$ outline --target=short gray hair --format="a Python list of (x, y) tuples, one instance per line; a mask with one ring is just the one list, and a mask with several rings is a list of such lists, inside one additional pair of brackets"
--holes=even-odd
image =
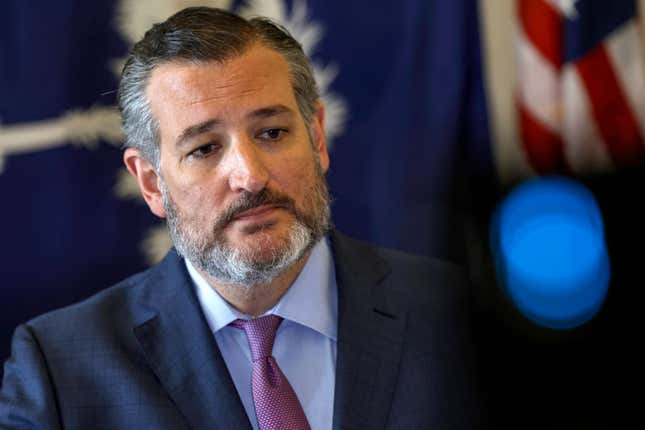
[(293, 91), (300, 112), (309, 131), (319, 97), (311, 65), (301, 46), (285, 28), (267, 18), (253, 18), (249, 20), (220, 9), (204, 7), (190, 7), (182, 10), (161, 23), (155, 24), (132, 49), (124, 65), (118, 91), (118, 104), (122, 119), (122, 125), (125, 135), (125, 146), (139, 149), (145, 158), (159, 170), (160, 164), (160, 143), (159, 123), (152, 113), (145, 92), (151, 72), (161, 64), (177, 61), (186, 61), (198, 64), (213, 61), (221, 63), (242, 54), (255, 43), (259, 43), (281, 54), (289, 65)]

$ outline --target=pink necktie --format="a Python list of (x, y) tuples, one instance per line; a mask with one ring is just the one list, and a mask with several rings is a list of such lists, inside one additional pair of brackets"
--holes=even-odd
[(277, 329), (283, 319), (275, 315), (270, 315), (250, 320), (235, 320), (230, 326), (245, 330), (252, 355), (253, 366), (252, 373), (252, 391), (258, 423), (260, 430), (310, 430), (309, 425), (301, 405), (296, 395), (287, 379), (280, 369), (274, 357), (271, 355)]

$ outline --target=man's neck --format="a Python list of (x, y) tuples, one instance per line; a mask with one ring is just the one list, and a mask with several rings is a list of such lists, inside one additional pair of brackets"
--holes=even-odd
[(278, 276), (268, 284), (257, 284), (250, 286), (244, 286), (220, 283), (214, 280), (198, 268), (197, 270), (208, 282), (212, 288), (234, 308), (244, 314), (252, 316), (259, 316), (275, 306), (291, 286), (302, 270), (310, 255), (310, 251), (293, 265)]

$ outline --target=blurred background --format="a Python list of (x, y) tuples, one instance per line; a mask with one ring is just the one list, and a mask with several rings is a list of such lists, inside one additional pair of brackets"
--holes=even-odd
[[(0, 256), (0, 360), (9, 357), (11, 335), (16, 325), (46, 311), (74, 303), (154, 263), (170, 248), (164, 225), (149, 212), (122, 166), (120, 121), (114, 105), (119, 72), (129, 48), (152, 24), (187, 6), (202, 5), (222, 7), (246, 16), (263, 15), (277, 19), (290, 29), (312, 59), (327, 111), (327, 131), (331, 148), (330, 182), (335, 226), (346, 234), (382, 245), (454, 261), (469, 269), (474, 297), (477, 349), (488, 413), (499, 428), (615, 428), (618, 420), (635, 414), (624, 391), (635, 385), (639, 350), (645, 207), (643, 202), (645, 129), (645, 82), (643, 24), (645, 0), (415, 0), (358, 2), (319, 0), (107, 0), (83, 1), (5, 0), (0, 5), (0, 223), (3, 228)], [(608, 295), (598, 314), (587, 323), (565, 330), (554, 330), (531, 323), (516, 310), (500, 287), (491, 255), (490, 224), (496, 207), (522, 181), (551, 174), (565, 175), (585, 185), (596, 198), (603, 218), (611, 272)]]

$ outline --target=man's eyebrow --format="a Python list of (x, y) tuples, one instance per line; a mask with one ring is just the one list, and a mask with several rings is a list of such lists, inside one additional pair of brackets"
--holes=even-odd
[(247, 117), (256, 119), (267, 118), (283, 114), (294, 114), (293, 110), (286, 106), (281, 104), (279, 104), (261, 108), (253, 111), (248, 114)]
[(176, 143), (177, 147), (181, 146), (191, 139), (201, 134), (208, 132), (221, 123), (221, 121), (217, 119), (212, 119), (190, 126), (183, 130), (179, 137), (177, 138)]

